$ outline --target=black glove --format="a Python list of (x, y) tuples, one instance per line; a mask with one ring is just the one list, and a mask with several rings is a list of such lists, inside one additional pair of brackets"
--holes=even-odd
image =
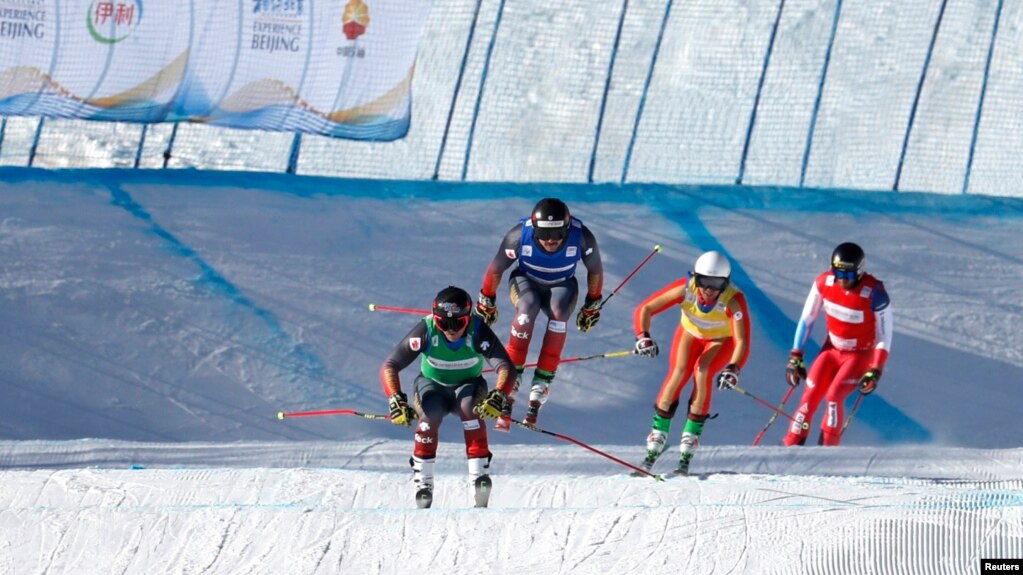
[(636, 341), (634, 349), (636, 354), (646, 357), (654, 358), (658, 355), (659, 351), (658, 345), (656, 343), (650, 336), (649, 332), (644, 332), (636, 335)]
[(498, 311), (493, 297), (487, 296), (481, 291), (478, 296), (477, 302), (474, 310), (477, 315), (481, 317), (484, 322), (488, 326), (492, 326), (496, 321), (498, 317)]
[(389, 397), (388, 401), (391, 423), (396, 425), (411, 426), (417, 415), (414, 409), (408, 406), (407, 395), (400, 391)]
[(599, 322), (601, 308), (600, 305), (602, 299), (600, 295), (593, 297), (587, 295), (584, 305), (580, 310), (577, 316), (577, 327), (580, 331), (585, 332), (594, 327)]
[(794, 349), (790, 351), (789, 358), (786, 369), (786, 380), (789, 385), (793, 387), (797, 387), (801, 381), (805, 379), (807, 375), (804, 359), (803, 360), (804, 353), (802, 350)]
[(481, 403), (473, 409), (482, 418), (496, 419), (501, 416), (502, 412), (506, 405), (508, 400), (507, 395), (499, 389), (493, 389)]
[(859, 389), (861, 394), (867, 395), (873, 392), (876, 388), (877, 384), (881, 377), (882, 373), (882, 369), (879, 367), (872, 367), (863, 375), (859, 381)]
[(718, 375), (716, 380), (718, 389), (733, 389), (738, 385), (740, 369), (736, 364), (732, 363), (726, 365)]

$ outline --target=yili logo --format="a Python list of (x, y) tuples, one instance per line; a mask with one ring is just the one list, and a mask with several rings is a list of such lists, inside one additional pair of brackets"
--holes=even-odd
[(370, 19), (369, 14), (369, 7), (361, 0), (349, 0), (344, 10), (342, 17), (342, 29), (344, 34), (348, 40), (354, 40), (364, 34), (369, 24)]
[(120, 0), (116, 1), (105, 1), (95, 2), (90, 5), (86, 18), (89, 33), (96, 41), (105, 44), (115, 44), (129, 37), (141, 21), (143, 13), (143, 5), (142, 0)]

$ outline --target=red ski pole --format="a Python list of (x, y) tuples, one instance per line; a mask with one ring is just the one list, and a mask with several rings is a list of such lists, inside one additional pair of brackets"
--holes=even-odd
[(849, 414), (846, 418), (842, 428), (840, 432), (840, 437), (845, 433), (857, 411), (864, 396), (864, 394), (860, 393), (857, 398), (852, 409)]
[(594, 453), (635, 471), (636, 472), (659, 481), (664, 481), (664, 478), (660, 475), (652, 473), (646, 470), (615, 457), (609, 454), (568, 436), (546, 430), (515, 419), (510, 419), (513, 423), (528, 430), (548, 435), (564, 440), (584, 448)]
[(775, 422), (781, 409), (783, 409), (789, 399), (796, 388), (790, 386), (783, 398), (777, 409), (779, 410), (774, 413), (763, 428), (756, 437), (753, 443), (754, 446), (758, 446), (768, 428)]
[(391, 420), (390, 415), (384, 414), (375, 414), (365, 413), (349, 409), (335, 409), (331, 410), (310, 411), (294, 412), (287, 412), (279, 411), (277, 414), (277, 419), (282, 420), (286, 418), (337, 415), (352, 415), (374, 420)]
[[(731, 388), (753, 399), (764, 406), (778, 414), (783, 416), (795, 422), (795, 418), (780, 409), (775, 407), (762, 399), (750, 393), (741, 387), (737, 385)], [(805, 429), (809, 428), (809, 423), (803, 422), (803, 428)]]
[(647, 255), (645, 259), (637, 266), (633, 270), (600, 304), (599, 308), (602, 309), (607, 302), (651, 259), (655, 254), (659, 253), (663, 248), (659, 245), (655, 245), (651, 253)]
[(372, 303), (370, 303), (368, 307), (370, 311), (388, 311), (393, 312), (414, 314), (423, 315), (427, 315), (431, 313), (431, 311), (427, 310), (387, 306), (383, 306)]
[[(561, 364), (575, 362), (597, 359), (604, 358), (608, 358), (621, 357), (634, 354), (634, 350), (622, 350), (624, 351), (609, 352), (607, 353), (584, 356), (565, 358), (559, 361)], [(538, 363), (532, 363), (524, 364), (523, 368), (537, 367)], [(485, 373), (493, 372), (493, 368), (488, 368), (483, 371)]]

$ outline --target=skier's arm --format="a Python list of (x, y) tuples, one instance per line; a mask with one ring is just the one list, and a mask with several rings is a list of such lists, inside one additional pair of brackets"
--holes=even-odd
[(401, 391), (399, 372), (408, 366), (419, 356), (427, 342), (426, 334), (427, 330), (425, 322), (419, 321), (399, 342), (384, 361), (380, 369), (379, 376), (385, 396), (390, 397)]
[(672, 306), (681, 303), (684, 297), (686, 285), (688, 278), (680, 278), (651, 295), (643, 302), (635, 308), (633, 320), (635, 334), (649, 333), (653, 316), (658, 314)]
[(792, 349), (795, 350), (803, 350), (811, 332), (814, 324), (823, 305), (823, 298), (816, 281), (812, 284), (796, 327)]
[(882, 283), (878, 280), (876, 288), (872, 291), (871, 302), (872, 308), (875, 315), (875, 344), (872, 367), (884, 367), (891, 349), (893, 330), (893, 315), (889, 297)]
[(733, 340), (734, 344), (732, 355), (728, 363), (736, 365), (740, 368), (744, 367), (749, 355), (750, 347), (751, 324), (747, 304), (744, 295), (740, 292), (728, 302), (728, 308), (731, 316)]
[(582, 261), (587, 271), (587, 300), (597, 300), (601, 299), (604, 274), (603, 273), (602, 260), (596, 238), (586, 226), (582, 226), (582, 241), (581, 245), (582, 253)]
[(500, 390), (507, 395), (512, 394), (515, 377), (514, 365), (497, 336), (484, 322), (478, 320), (474, 349), (484, 357), (490, 367), (495, 370), (496, 378), (494, 388)]
[(522, 224), (517, 224), (507, 232), (496, 254), (485, 272), (482, 282), (481, 293), (492, 300), (496, 295), (497, 287), (500, 283), (502, 275), (517, 260), (522, 234)]

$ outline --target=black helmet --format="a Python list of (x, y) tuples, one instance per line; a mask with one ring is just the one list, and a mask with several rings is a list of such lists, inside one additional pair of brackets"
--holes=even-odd
[(857, 244), (850, 242), (846, 242), (837, 246), (833, 252), (831, 260), (831, 265), (832, 271), (837, 279), (843, 279), (853, 281), (859, 279), (864, 272), (865, 258), (865, 254), (862, 248)]
[(568, 235), (571, 223), (571, 217), (567, 205), (559, 199), (551, 198), (546, 198), (539, 201), (534, 208), (531, 217), (532, 225), (534, 229), (533, 234), (539, 240), (565, 239)]
[(472, 300), (470, 295), (463, 289), (453, 286), (449, 286), (438, 292), (433, 303), (433, 317), (434, 323), (439, 329), (447, 331), (456, 331), (464, 328), (468, 325), (472, 308)]

